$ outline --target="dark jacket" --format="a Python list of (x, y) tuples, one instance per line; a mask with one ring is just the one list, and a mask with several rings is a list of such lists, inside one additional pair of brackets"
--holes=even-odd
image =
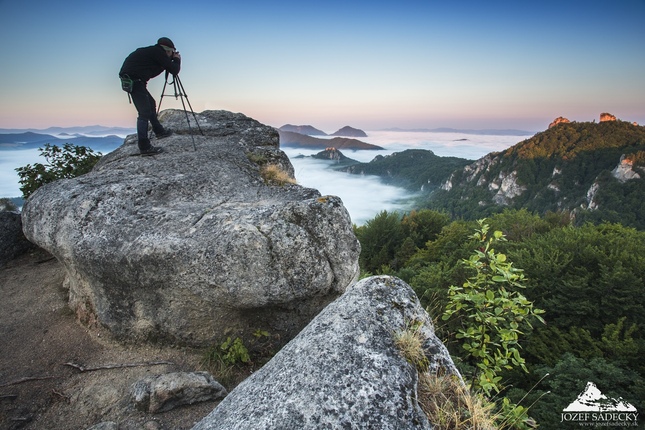
[(151, 46), (138, 48), (127, 57), (124, 62), (118, 76), (128, 75), (130, 78), (135, 80), (139, 79), (145, 82), (152, 78), (156, 77), (164, 71), (166, 71), (173, 75), (179, 74), (180, 68), (180, 59), (176, 58), (169, 58), (161, 45), (155, 45)]

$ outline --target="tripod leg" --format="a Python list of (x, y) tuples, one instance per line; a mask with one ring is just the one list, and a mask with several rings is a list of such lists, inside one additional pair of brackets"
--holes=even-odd
[[(177, 98), (177, 94), (181, 99), (182, 105), (186, 118), (189, 130), (189, 133), (191, 136), (194, 150), (196, 151), (196, 146), (189, 119), (184, 100), (185, 94), (182, 86), (178, 76), (175, 76), (174, 78), (175, 88), (175, 93)], [(179, 92), (176, 91), (179, 86)]]
[(185, 91), (183, 85), (179, 79), (179, 76), (176, 76), (176, 79), (179, 85), (181, 90), (185, 97), (192, 114), (193, 117), (196, 123), (197, 127), (199, 131), (202, 136), (204, 135), (202, 130), (197, 119), (194, 111), (190, 103), (188, 96)]
[(182, 98), (182, 106), (183, 106), (186, 118), (188, 124), (189, 132), (191, 136), (194, 149), (196, 152), (196, 146), (194, 138), (194, 136), (192, 133), (192, 129), (190, 123), (189, 116), (188, 118), (188, 113), (185, 106), (183, 96)]

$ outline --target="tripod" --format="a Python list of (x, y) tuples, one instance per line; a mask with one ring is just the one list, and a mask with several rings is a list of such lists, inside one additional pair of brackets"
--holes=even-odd
[[(166, 72), (164, 85), (161, 94), (157, 112), (158, 113), (160, 112), (162, 100), (166, 93), (166, 87), (168, 84), (173, 86), (175, 99), (181, 98), (183, 108), (186, 118), (188, 124), (189, 132), (191, 136), (194, 150), (196, 151), (195, 139), (193, 135), (189, 117), (186, 108), (186, 103), (187, 103), (190, 110), (201, 135), (204, 135), (202, 131), (184, 88), (178, 74), (173, 76), (172, 82), (168, 82), (168, 78), (170, 74)], [(183, 102), (185, 97), (186, 102)]]

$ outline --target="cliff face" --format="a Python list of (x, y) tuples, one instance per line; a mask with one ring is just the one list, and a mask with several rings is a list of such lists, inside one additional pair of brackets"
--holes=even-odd
[(101, 323), (123, 340), (162, 340), (203, 346), (226, 332), (247, 336), (258, 328), (280, 334), (285, 341), (295, 335), (316, 313), (345, 290), (357, 277), (360, 246), (352, 230), (351, 220), (340, 199), (294, 184), (276, 184), (262, 175), (265, 167), (272, 166), (293, 179), (293, 167), (279, 147), (278, 131), (240, 114), (212, 110), (196, 115), (204, 135), (198, 135), (195, 123), (188, 129), (184, 111), (164, 111), (159, 119), (177, 133), (156, 143), (166, 151), (153, 157), (139, 157), (134, 135), (129, 137), (121, 147), (104, 157), (89, 175), (48, 184), (32, 195), (26, 203), (22, 215), (25, 234), (33, 242), (55, 255), (65, 265), (70, 304), (82, 321)]

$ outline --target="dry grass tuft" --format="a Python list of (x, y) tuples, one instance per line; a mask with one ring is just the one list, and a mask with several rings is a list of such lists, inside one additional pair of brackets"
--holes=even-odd
[(423, 349), (424, 338), (420, 330), (421, 323), (412, 322), (407, 325), (405, 329), (395, 334), (394, 339), (396, 347), (398, 348), (402, 356), (410, 363), (414, 365), (419, 372), (425, 372), (428, 368), (429, 362)]
[(458, 378), (452, 375), (445, 375), (441, 376), (427, 373), (419, 373), (418, 394), (418, 401), (422, 409), (436, 430), (492, 430), (497, 428), (495, 424), (494, 404), (477, 395), (472, 395), (466, 387), (462, 385)]
[(422, 323), (417, 321), (412, 321), (406, 325), (406, 329), (394, 334), (395, 344), (403, 357), (417, 369), (418, 375), (417, 401), (435, 430), (492, 430), (496, 429), (495, 421), (497, 417), (493, 410), (495, 404), (478, 395), (473, 395), (457, 376), (451, 375), (438, 375), (428, 372), (429, 361), (423, 349), (424, 337), (421, 331)]
[(291, 177), (277, 165), (273, 164), (267, 164), (260, 169), (260, 173), (266, 184), (277, 185), (282, 186), (288, 184), (295, 184), (296, 180)]

